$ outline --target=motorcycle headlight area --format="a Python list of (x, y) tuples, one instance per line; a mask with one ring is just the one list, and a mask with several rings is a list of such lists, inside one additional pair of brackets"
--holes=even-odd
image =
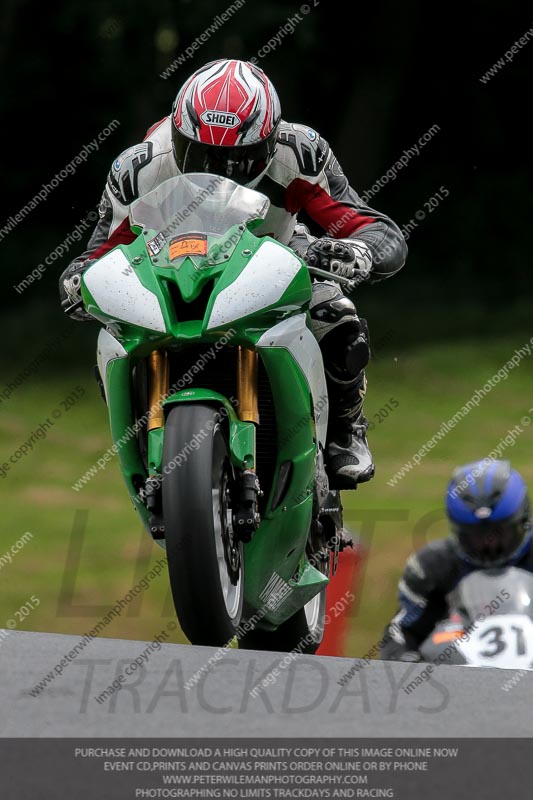
[(148, 329), (165, 332), (165, 323), (157, 297), (142, 284), (124, 253), (117, 248), (100, 259), (84, 274), (84, 283), (102, 312), (109, 317)]

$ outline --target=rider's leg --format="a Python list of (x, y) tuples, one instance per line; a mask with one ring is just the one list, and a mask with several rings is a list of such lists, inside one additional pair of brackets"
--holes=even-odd
[(310, 306), (313, 328), (323, 355), (330, 402), (330, 413), (328, 431), (327, 462), (331, 488), (355, 488), (358, 483), (370, 480), (374, 474), (374, 467), (366, 436), (368, 424), (362, 410), (366, 389), (366, 380), (364, 370), (369, 360), (370, 354), (366, 322), (358, 317), (353, 302), (341, 292), (336, 284), (327, 282), (314, 282), (313, 287), (313, 296)]

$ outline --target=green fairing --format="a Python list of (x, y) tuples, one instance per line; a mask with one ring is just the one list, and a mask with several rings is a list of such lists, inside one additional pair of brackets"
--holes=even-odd
[[(268, 306), (215, 330), (206, 329), (216, 297), (240, 275), (252, 256), (269, 237), (258, 238), (247, 228), (241, 225), (230, 228), (222, 239), (208, 239), (208, 257), (186, 257), (174, 262), (170, 261), (168, 240), (156, 256), (150, 254), (146, 244), (157, 236), (158, 230), (145, 231), (130, 245), (119, 246), (143, 286), (156, 296), (163, 316), (165, 332), (148, 330), (112, 317), (102, 311), (83, 282), (82, 291), (86, 309), (102, 322), (125, 349), (128, 356), (110, 359), (105, 376), (107, 391), (111, 432), (127, 488), (144, 525), (149, 529), (149, 513), (139, 498), (134, 483), (135, 475), (138, 489), (147, 475), (133, 428), (135, 421), (130, 392), (132, 368), (154, 349), (213, 343), (232, 330), (230, 346), (254, 347), (265, 331), (294, 314), (306, 312), (311, 296), (311, 285), (308, 271), (304, 263), (279, 299)], [(245, 600), (252, 609), (263, 608), (261, 594), (274, 572), (291, 587), (283, 604), (268, 611), (263, 621), (266, 627), (279, 625), (319, 592), (329, 580), (308, 562), (304, 553), (312, 516), (316, 447), (311, 395), (306, 377), (290, 352), (282, 347), (260, 346), (259, 352), (270, 382), (274, 402), (278, 437), (275, 476), (260, 526), (250, 543), (245, 546)], [(225, 408), (231, 461), (236, 469), (253, 468), (255, 464), (255, 431), (252, 423), (240, 421), (229, 399), (216, 391), (194, 387), (171, 393), (162, 404), (165, 414), (176, 404), (198, 402)], [(203, 319), (179, 322), (167, 281), (174, 281), (184, 302), (196, 301), (208, 284), (212, 284)], [(151, 474), (162, 474), (164, 427), (148, 434), (148, 461)], [(272, 500), (280, 464), (291, 460), (293, 467), (288, 490), (281, 504), (273, 511)]]

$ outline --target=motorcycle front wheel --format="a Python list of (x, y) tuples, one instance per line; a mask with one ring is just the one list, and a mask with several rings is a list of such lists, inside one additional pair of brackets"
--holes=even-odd
[(230, 503), (232, 474), (226, 439), (216, 411), (212, 407), (194, 404), (179, 404), (168, 414), (164, 437), (162, 502), (169, 575), (175, 608), (182, 629), (192, 644), (218, 646), (227, 645), (233, 638), (241, 620), (244, 592), (243, 544), (233, 539)]

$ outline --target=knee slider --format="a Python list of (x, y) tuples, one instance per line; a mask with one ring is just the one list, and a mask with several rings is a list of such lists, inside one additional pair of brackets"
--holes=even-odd
[(361, 373), (369, 363), (370, 357), (370, 350), (368, 342), (365, 336), (362, 333), (350, 343), (346, 349), (346, 369), (349, 374), (354, 377)]
[(346, 357), (346, 366), (348, 371), (355, 376), (365, 369), (369, 362), (371, 357), (371, 353), (368, 324), (366, 319), (362, 318), (358, 318), (359, 328), (359, 333), (357, 337), (353, 337), (353, 341), (348, 345)]

